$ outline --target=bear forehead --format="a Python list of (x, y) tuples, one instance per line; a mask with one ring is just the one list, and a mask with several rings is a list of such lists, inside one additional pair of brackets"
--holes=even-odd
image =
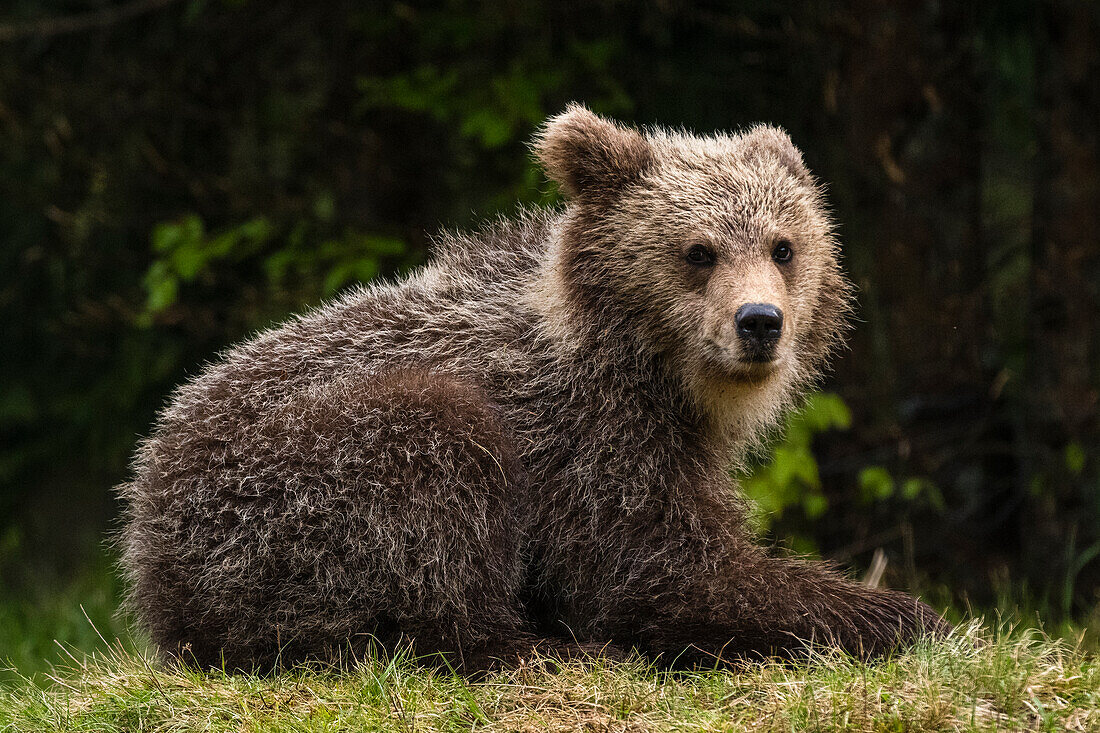
[(634, 194), (628, 194), (623, 203), (642, 219), (670, 217), (685, 224), (696, 222), (700, 224), (778, 227), (814, 226), (823, 222), (825, 215), (816, 192), (791, 174), (780, 164), (768, 161), (753, 161), (716, 157), (709, 160), (694, 158), (687, 162), (677, 159), (663, 161), (646, 174)]
[(766, 124), (759, 124), (745, 130), (734, 132), (720, 132), (704, 135), (662, 128), (647, 128), (645, 136), (653, 152), (669, 161), (678, 161), (686, 165), (700, 165), (705, 166), (723, 162), (750, 162), (757, 159), (772, 159), (790, 168), (793, 174), (796, 169), (804, 169), (801, 153), (782, 129)]
[(775, 128), (759, 126), (743, 134), (703, 136), (655, 131), (647, 136), (654, 154), (654, 164), (642, 179), (653, 191), (675, 194), (674, 198), (701, 196), (727, 198), (731, 195), (744, 204), (769, 206), (782, 205), (799, 207), (817, 203), (816, 185), (801, 161), (801, 155), (785, 135)]

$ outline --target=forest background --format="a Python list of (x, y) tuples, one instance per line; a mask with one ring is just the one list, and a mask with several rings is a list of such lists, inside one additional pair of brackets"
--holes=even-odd
[(526, 144), (541, 121), (574, 99), (627, 122), (728, 130), (764, 120), (786, 127), (828, 189), (860, 303), (853, 336), (829, 380), (744, 480), (769, 541), (865, 570), (878, 552), (887, 561), (884, 583), (915, 590), (954, 613), (1020, 604), (1049, 622), (1100, 623), (1100, 3), (1063, 0), (944, 3), (916, 1), (687, 3), (389, 2), (258, 0), (9, 0), (0, 11), (0, 657), (32, 670), (54, 655), (53, 638), (89, 647), (99, 643), (84, 614), (108, 633), (124, 633), (106, 536), (120, 510), (111, 488), (125, 479), (134, 448), (175, 386), (230, 344), (360, 282), (397, 276), (425, 260), (439, 228), (467, 228), (523, 205), (552, 205), (560, 199), (531, 160)]

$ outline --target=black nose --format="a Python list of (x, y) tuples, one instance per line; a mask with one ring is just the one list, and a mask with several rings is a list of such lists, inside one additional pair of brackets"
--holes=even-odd
[(782, 332), (783, 320), (782, 311), (772, 304), (745, 304), (737, 310), (735, 320), (738, 336), (749, 345), (756, 347), (771, 347), (779, 339)]

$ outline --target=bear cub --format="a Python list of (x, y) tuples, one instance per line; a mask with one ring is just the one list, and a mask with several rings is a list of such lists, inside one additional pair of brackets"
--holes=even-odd
[(136, 457), (134, 479), (120, 489), (127, 506), (120, 541), (131, 609), (160, 649), (203, 666), (254, 669), (410, 643), (419, 655), (444, 655), (450, 664), (473, 671), (523, 658), (537, 647), (553, 654), (629, 649), (676, 664), (799, 653), (809, 644), (830, 644), (867, 659), (946, 628), (935, 612), (909, 595), (854, 584), (823, 564), (770, 555), (752, 542), (730, 466), (783, 417), (841, 340), (850, 297), (822, 192), (786, 133), (770, 126), (704, 137), (665, 129), (632, 130), (575, 105), (547, 122), (532, 144), (537, 158), (568, 199), (563, 209), (524, 212), (474, 234), (441, 236), (432, 262), (396, 284), (370, 284), (232, 348), (174, 395)]

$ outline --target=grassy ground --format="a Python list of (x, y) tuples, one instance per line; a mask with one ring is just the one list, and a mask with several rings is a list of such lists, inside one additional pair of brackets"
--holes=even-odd
[(1100, 730), (1100, 607), (1083, 624), (1049, 627), (1050, 636), (1026, 625), (1055, 615), (1045, 606), (1023, 606), (1007, 593), (1000, 605), (1013, 624), (969, 624), (947, 643), (918, 648), (887, 662), (867, 667), (837, 654), (821, 656), (802, 666), (766, 664), (736, 670), (670, 674), (641, 663), (567, 665), (554, 675), (534, 666), (476, 682), (419, 668), (408, 660), (364, 662), (341, 671), (296, 670), (268, 677), (198, 673), (169, 667), (141, 653), (116, 614), (118, 587), (106, 564), (64, 586), (43, 585), (40, 593), (5, 596), (0, 587), (0, 731), (170, 731), (511, 730), (548, 731), (774, 730), (917, 731), (950, 730)]
[(54, 669), (46, 686), (27, 680), (0, 685), (0, 731), (353, 731), (368, 730), (631, 731), (710, 730), (783, 731), (1100, 730), (1100, 658), (1072, 640), (1051, 639), (1034, 630), (983, 629), (976, 621), (944, 643), (920, 647), (871, 667), (831, 653), (797, 666), (772, 663), (747, 666), (736, 671), (661, 672), (641, 662), (570, 664), (550, 673), (537, 665), (472, 682), (450, 674), (426, 671), (407, 660), (367, 660), (341, 671), (295, 670), (272, 676), (205, 674), (169, 667), (122, 647), (84, 659), (75, 653), (67, 668)]
[(61, 657), (58, 642), (86, 653), (105, 649), (101, 636), (111, 639), (127, 636), (126, 624), (117, 612), (120, 592), (119, 584), (107, 561), (103, 560), (66, 582), (47, 577), (34, 584), (23, 583), (15, 589), (0, 581), (0, 684), (17, 678), (13, 669), (26, 676), (46, 671)]

